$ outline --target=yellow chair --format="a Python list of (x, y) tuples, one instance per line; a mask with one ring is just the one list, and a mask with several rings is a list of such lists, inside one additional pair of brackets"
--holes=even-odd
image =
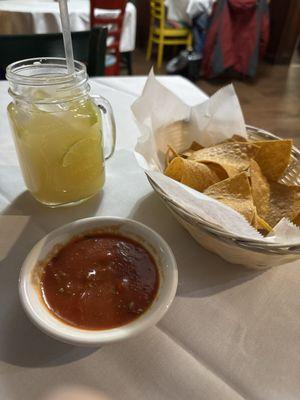
[(147, 59), (151, 59), (153, 43), (156, 43), (158, 46), (157, 67), (160, 68), (162, 63), (164, 46), (167, 45), (186, 45), (187, 49), (192, 47), (192, 32), (187, 28), (175, 28), (171, 26), (168, 26), (165, 16), (165, 9), (164, 0), (150, 0), (150, 28), (148, 44), (147, 51)]

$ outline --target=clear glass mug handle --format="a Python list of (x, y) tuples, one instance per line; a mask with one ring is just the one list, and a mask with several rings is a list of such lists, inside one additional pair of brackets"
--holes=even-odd
[(116, 140), (116, 126), (112, 108), (108, 100), (99, 95), (94, 95), (90, 97), (92, 97), (96, 104), (99, 108), (101, 112), (102, 118), (102, 130), (104, 145), (104, 156), (105, 160), (109, 159), (113, 154), (115, 150)]

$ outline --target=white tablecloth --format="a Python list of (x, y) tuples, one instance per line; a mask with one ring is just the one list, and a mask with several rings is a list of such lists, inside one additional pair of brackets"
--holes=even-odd
[[(67, 209), (49, 209), (37, 204), (25, 190), (8, 127), (6, 109), (9, 99), (6, 82), (0, 82), (0, 208), (3, 214), (0, 219), (0, 398), (4, 400), (39, 400), (53, 388), (65, 384), (77, 384), (101, 390), (113, 400), (219, 400), (299, 400), (300, 396), (300, 276), (299, 261), (260, 273), (229, 264), (201, 248), (182, 228), (153, 192), (132, 154), (138, 131), (131, 114), (130, 105), (141, 92), (145, 78), (128, 78), (99, 78), (92, 80), (92, 90), (110, 99), (116, 116), (118, 138), (116, 154), (107, 163), (107, 179), (102, 195), (80, 206)], [(179, 267), (179, 283), (177, 295), (168, 313), (158, 324), (141, 335), (128, 341), (95, 349), (76, 348), (57, 342), (43, 334), (29, 322), (18, 301), (17, 283), (20, 267), (28, 251), (45, 233), (69, 221), (94, 215), (115, 215), (133, 218), (145, 223), (161, 234), (173, 249)], [(172, 90), (190, 104), (205, 100), (205, 95), (183, 78), (167, 77), (161, 79)]]
[[(21, 34), (44, 33), (52, 33), (61, 32), (61, 27), (58, 2), (51, 0), (0, 0), (0, 34)], [(71, 31), (82, 31), (90, 29), (90, 4), (89, 0), (70, 0), (68, 3), (71, 27)], [(129, 52), (135, 50), (136, 28), (136, 7), (131, 3), (127, 3), (120, 44), (120, 52)], [(97, 11), (98, 15), (104, 12)]]

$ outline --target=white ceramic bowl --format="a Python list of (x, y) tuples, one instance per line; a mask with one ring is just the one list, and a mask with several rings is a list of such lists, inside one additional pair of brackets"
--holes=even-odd
[[(19, 291), (21, 302), (25, 311), (34, 324), (45, 333), (54, 338), (73, 345), (86, 346), (98, 346), (128, 338), (140, 333), (158, 322), (167, 311), (175, 296), (178, 280), (178, 272), (175, 258), (169, 246), (158, 234), (148, 227), (136, 221), (115, 217), (93, 217), (72, 222), (53, 231), (40, 240), (32, 249), (24, 261), (20, 274), (19, 283)], [(76, 235), (91, 230), (104, 228), (119, 233), (124, 236), (134, 239), (143, 245), (154, 257), (160, 273), (160, 283), (157, 295), (149, 309), (135, 320), (125, 325), (116, 328), (103, 330), (85, 330), (70, 326), (57, 318), (48, 310), (41, 297), (39, 286), (33, 283), (32, 274), (33, 270), (39, 261), (43, 261), (51, 251), (56, 244), (64, 243)]]

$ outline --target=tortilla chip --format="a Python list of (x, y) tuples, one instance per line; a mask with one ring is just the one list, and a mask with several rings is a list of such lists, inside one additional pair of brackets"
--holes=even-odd
[(222, 202), (230, 207), (234, 209), (245, 217), (251, 224), (255, 210), (253, 202), (251, 191), (248, 178), (246, 173), (243, 172), (231, 178), (227, 179), (215, 184), (204, 191), (204, 195), (205, 194), (218, 200)]
[(269, 184), (267, 180), (263, 175), (259, 166), (256, 161), (252, 160), (250, 162), (250, 180), (252, 192), (253, 201), (256, 208), (259, 216), (266, 216), (269, 210), (270, 196), (270, 188)]
[(204, 164), (189, 160), (185, 160), (184, 167), (184, 171), (180, 182), (198, 191), (203, 192), (205, 189), (221, 180), (218, 174), (212, 169), (208, 166)]
[(266, 234), (272, 231), (272, 227), (259, 215), (267, 215), (269, 209), (270, 197), (270, 188), (267, 179), (263, 176), (260, 168), (256, 161), (252, 160), (251, 159), (249, 173), (250, 171), (250, 181), (252, 193), (253, 201), (255, 208), (256, 208), (253, 219), (252, 224), (256, 229), (262, 231), (263, 234)]
[(230, 140), (214, 146), (203, 148), (198, 142), (193, 142), (189, 149), (182, 153), (182, 157), (178, 155), (176, 151), (169, 146), (166, 156), (167, 167), (165, 171), (166, 175), (188, 186), (220, 201), (234, 209), (244, 216), (253, 226), (264, 234), (270, 232), (275, 225), (284, 217), (300, 227), (300, 186), (294, 185), (290, 186), (276, 182), (284, 173), (289, 165), (291, 157), (292, 140), (257, 141), (247, 142), (245, 138), (234, 135)]
[(248, 142), (247, 138), (244, 137), (236, 134), (234, 134), (231, 139), (231, 141), (240, 142)]
[(298, 215), (294, 218), (293, 223), (298, 226), (300, 226), (300, 213), (298, 213)]
[(196, 151), (204, 148), (201, 144), (195, 141), (193, 141), (190, 147), (181, 153), (179, 154), (183, 157), (186, 158), (190, 156)]
[(248, 142), (248, 140), (244, 137), (236, 134), (232, 136), (232, 137), (221, 142), (219, 144), (223, 143), (240, 142)]
[(267, 234), (272, 231), (272, 227), (264, 220), (258, 215), (257, 210), (255, 210), (252, 222), (251, 221), (252, 226), (261, 231), (261, 233), (266, 234)]
[(214, 170), (214, 167), (211, 168), (207, 165), (200, 163), (194, 161), (186, 160), (180, 157), (175, 157), (170, 163), (167, 167), (164, 174), (194, 189), (202, 192), (203, 191), (210, 186), (221, 180), (224, 175), (224, 171), (219, 170), (218, 166)]
[(250, 159), (254, 157), (259, 148), (255, 145), (250, 143), (243, 143), (231, 142), (229, 143), (225, 143), (210, 147), (199, 150), (193, 153), (188, 159), (189, 159), (204, 163), (211, 162), (218, 164), (224, 168), (230, 178), (249, 168)]
[(274, 227), (284, 216), (292, 221), (293, 221), (300, 212), (300, 186), (291, 186), (269, 181), (265, 178), (258, 164), (252, 159), (250, 166), (250, 178), (254, 205), (256, 206), (258, 215), (272, 227)]
[(221, 165), (214, 163), (206, 163), (203, 165), (207, 165), (210, 169), (211, 170), (219, 177), (218, 181), (221, 181), (228, 178), (228, 175), (226, 171)]
[(180, 182), (184, 171), (184, 165), (185, 161), (183, 158), (179, 157), (175, 157), (168, 165), (164, 173), (171, 178)]
[(165, 165), (168, 166), (171, 160), (176, 157), (178, 156), (178, 154), (174, 148), (170, 145), (168, 145), (168, 148), (165, 155)]
[(252, 142), (256, 145), (260, 147), (255, 157), (256, 162), (258, 163), (261, 169), (264, 176), (270, 180), (277, 181), (283, 174), (288, 166), (290, 162), (291, 156), (291, 152), (293, 141), (289, 139), (287, 140), (280, 140), (258, 141)]
[(284, 217), (289, 219), (292, 221), (297, 218), (297, 217), (300, 212), (300, 186), (289, 186), (274, 182), (270, 182), (270, 203), (268, 213), (265, 215), (261, 214), (261, 217), (266, 220), (269, 225), (273, 227)]

